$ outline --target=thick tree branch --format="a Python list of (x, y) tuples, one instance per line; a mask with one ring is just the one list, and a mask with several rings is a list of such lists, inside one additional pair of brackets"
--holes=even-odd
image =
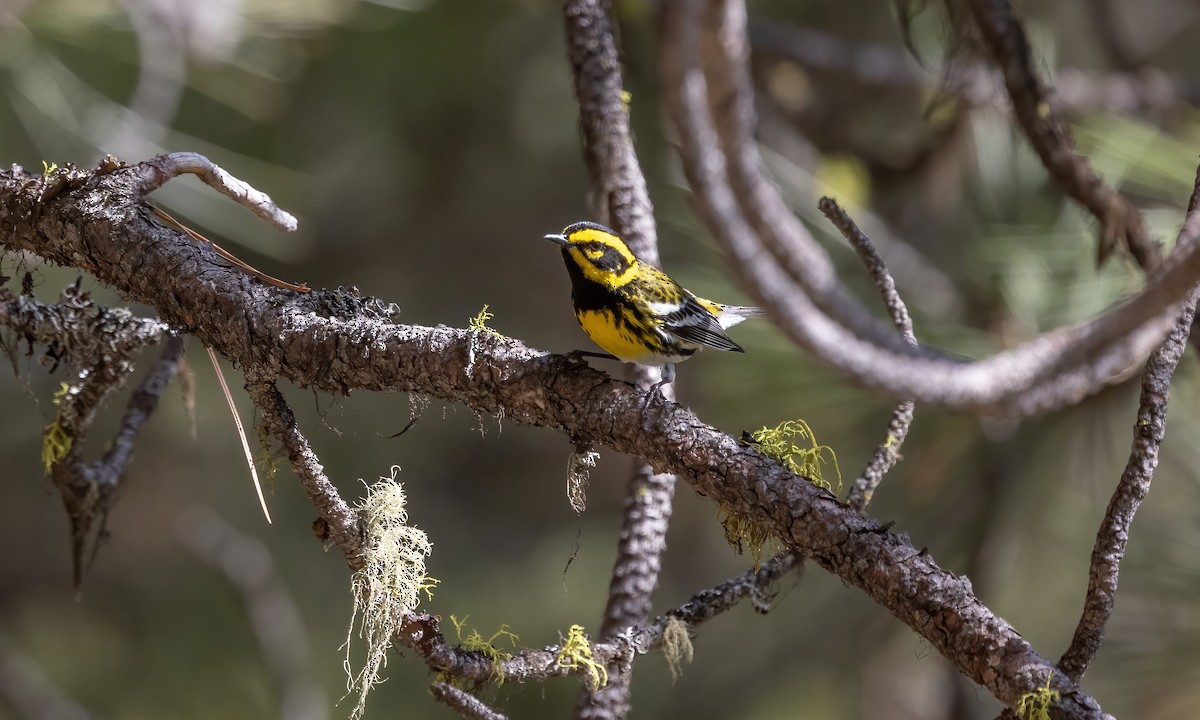
[[(483, 413), (503, 412), (512, 421), (555, 429), (576, 440), (597, 443), (647, 460), (658, 472), (673, 472), (704, 494), (774, 532), (787, 544), (864, 592), (929, 642), (958, 668), (1009, 705), (1041, 683), (1054, 667), (974, 596), (967, 581), (940, 568), (930, 556), (769, 459), (704, 423), (682, 406), (657, 400), (636, 388), (560, 356), (549, 356), (508, 338), (474, 336), (466, 330), (393, 324), (378, 302), (338, 292), (318, 291), (303, 295), (264, 285), (218, 262), (212, 253), (151, 220), (135, 186), (138, 173), (119, 170), (63, 192), (40, 209), (35, 181), (20, 172), (0, 173), (0, 246), (32, 251), (52, 261), (82, 266), (130, 299), (153, 306), (170, 326), (189, 331), (251, 374), (251, 393), (270, 400), (263, 378), (275, 376), (326, 392), (345, 392), (351, 389), (406, 391), (458, 402)], [(281, 409), (270, 432), (293, 432), (289, 456), (300, 459), (303, 481), (329, 525), (330, 538), (353, 552), (356, 540), (352, 512), (333, 495), (322, 493), (319, 466)], [(1097, 704), (1072, 682), (1055, 677), (1063, 717), (1101, 718)], [(468, 347), (475, 349), (472, 373), (467, 373)]]

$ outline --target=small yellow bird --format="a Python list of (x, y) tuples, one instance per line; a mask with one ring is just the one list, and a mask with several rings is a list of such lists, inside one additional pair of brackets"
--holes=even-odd
[(568, 226), (559, 234), (547, 234), (545, 238), (559, 244), (572, 282), (572, 299), (577, 320), (588, 337), (610, 355), (584, 353), (635, 363), (663, 366), (663, 379), (658, 385), (674, 381), (676, 364), (690, 357), (703, 347), (739, 352), (745, 351), (727, 336), (724, 330), (764, 311), (755, 307), (724, 305), (698, 297), (655, 267), (638, 259), (619, 235), (609, 228), (590, 222), (578, 222)]

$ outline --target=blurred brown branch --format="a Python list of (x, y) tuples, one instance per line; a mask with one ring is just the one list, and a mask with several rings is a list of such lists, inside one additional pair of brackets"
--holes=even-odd
[(1076, 153), (1070, 131), (1049, 102), (1050, 88), (1034, 71), (1032, 54), (1022, 26), (1015, 16), (1007, 0), (970, 0), (969, 5), (981, 34), (1002, 74), (1018, 120), (1049, 173), (1066, 193), (1089, 210), (1100, 224), (1102, 230), (1097, 252), (1101, 263), (1123, 241), (1140, 266), (1148, 273), (1153, 273), (1162, 263), (1161, 249), (1149, 234), (1139, 211), (1124, 197), (1105, 183), (1086, 158)]
[[(752, 114), (745, 63), (744, 15), (733, 2), (728, 12), (704, 11), (687, 2), (670, 2), (662, 46), (663, 85), (669, 109), (680, 134), (684, 166), (697, 201), (698, 212), (777, 324), (795, 343), (858, 382), (892, 396), (991, 414), (1021, 417), (1068, 405), (1101, 389), (1141, 362), (1168, 332), (1185, 296), (1200, 276), (1200, 248), (1190, 240), (1200, 234), (1200, 213), (1189, 213), (1180, 233), (1179, 247), (1142, 293), (1090, 323), (1050, 332), (984, 360), (964, 364), (923, 348), (914, 349), (881, 323), (858, 319), (866, 315), (835, 299), (847, 297), (832, 273), (813, 274), (814, 263), (795, 261), (802, 236), (794, 233), (786, 246), (773, 244), (768, 237), (784, 240), (780, 230), (799, 226), (785, 208), (767, 210), (781, 222), (762, 224), (764, 208), (781, 206), (776, 186), (754, 176), (761, 172), (750, 148)], [(734, 176), (752, 184), (738, 193)], [(707, 22), (701, 44), (701, 18)]]

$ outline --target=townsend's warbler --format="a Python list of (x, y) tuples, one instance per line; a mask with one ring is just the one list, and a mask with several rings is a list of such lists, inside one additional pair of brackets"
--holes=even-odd
[(745, 352), (723, 330), (764, 311), (755, 307), (724, 305), (697, 297), (657, 268), (638, 259), (615, 231), (595, 223), (577, 222), (565, 228), (561, 234), (549, 234), (544, 237), (559, 244), (572, 282), (572, 298), (576, 317), (583, 331), (598, 345), (620, 361), (663, 366), (662, 384), (672, 382), (675, 376), (674, 363), (685, 360), (704, 347), (728, 351)]

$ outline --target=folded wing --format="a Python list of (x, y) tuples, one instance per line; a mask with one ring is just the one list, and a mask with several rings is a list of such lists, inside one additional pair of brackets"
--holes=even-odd
[(727, 351), (744, 352), (744, 350), (727, 336), (717, 318), (691, 297), (687, 297), (677, 308), (663, 315), (662, 329), (686, 342), (705, 347)]

